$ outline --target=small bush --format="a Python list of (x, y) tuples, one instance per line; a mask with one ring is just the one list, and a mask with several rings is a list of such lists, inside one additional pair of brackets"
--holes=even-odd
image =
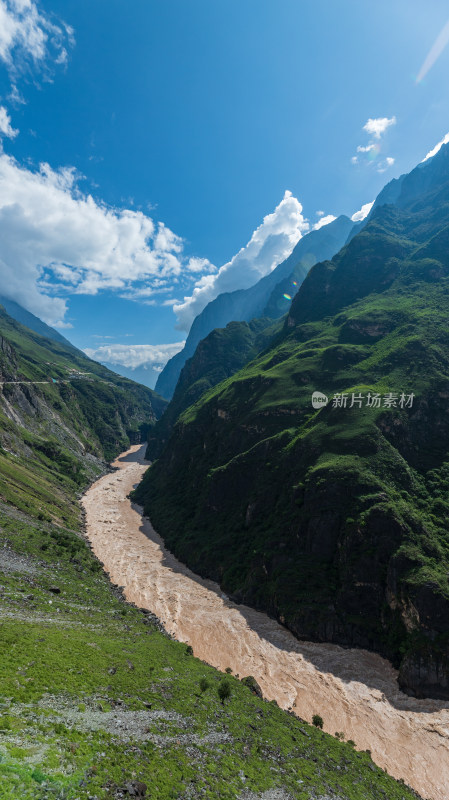
[(210, 685), (208, 681), (205, 677), (204, 677), (200, 679), (199, 685), (201, 692), (205, 692), (209, 687)]
[(312, 724), (316, 727), (322, 729), (324, 724), (323, 719), (320, 715), (316, 714), (314, 714), (312, 718)]
[(36, 781), (38, 783), (42, 783), (46, 778), (45, 774), (37, 767), (33, 770), (33, 771), (31, 775), (32, 779)]
[(225, 672), (228, 674), (232, 674), (232, 668), (228, 666), (227, 668), (226, 666)]
[(186, 654), (190, 656), (193, 655), (193, 649), (191, 645), (187, 645), (185, 650)]

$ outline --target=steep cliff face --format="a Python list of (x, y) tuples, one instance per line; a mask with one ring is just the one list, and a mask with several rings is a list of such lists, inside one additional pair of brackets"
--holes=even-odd
[[(425, 165), (402, 179), (397, 205), (378, 205), (366, 227), (333, 260), (318, 264), (310, 272), (294, 300), (281, 338), (250, 364), (182, 413), (163, 452), (135, 494), (172, 550), (196, 570), (214, 578), (234, 597), (278, 616), (298, 637), (362, 646), (380, 651), (400, 667), (400, 684), (411, 693), (449, 698), (449, 360), (447, 320), (449, 312), (449, 147), (425, 171)], [(311, 395), (320, 390), (331, 402), (313, 409)]]
[[(354, 224), (350, 219), (343, 215), (328, 225), (309, 233), (300, 240), (288, 258), (267, 275), (250, 288), (220, 294), (216, 299), (210, 302), (194, 321), (182, 351), (174, 356), (166, 365), (160, 375), (156, 384), (156, 392), (169, 399), (172, 397), (182, 369), (187, 360), (193, 356), (197, 346), (213, 329), (225, 327), (230, 321), (248, 321), (265, 316), (275, 319), (280, 317), (288, 311), (292, 297), (312, 266), (323, 259), (331, 258), (343, 246)], [(290, 299), (284, 297), (284, 284), (290, 289)]]

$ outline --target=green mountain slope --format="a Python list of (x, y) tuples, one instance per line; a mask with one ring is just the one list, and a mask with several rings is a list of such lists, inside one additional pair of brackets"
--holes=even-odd
[[(281, 341), (227, 381), (214, 388), (181, 415), (161, 457), (148, 472), (136, 494), (169, 547), (193, 569), (219, 580), (226, 593), (278, 616), (299, 637), (361, 646), (378, 650), (399, 666), (401, 687), (415, 694), (449, 698), (449, 359), (448, 342), (449, 288), (449, 147), (401, 180), (396, 205), (378, 205), (368, 225), (334, 259), (313, 267), (293, 302)], [(332, 402), (316, 411), (310, 403), (313, 391), (325, 392)], [(334, 394), (346, 395), (346, 407), (333, 407)], [(415, 396), (401, 407), (400, 394)], [(371, 397), (380, 395), (380, 408)]]
[(149, 432), (149, 444), (147, 457), (152, 460), (159, 456), (168, 439), (174, 424), (182, 412), (201, 397), (207, 391), (236, 372), (259, 354), (282, 328), (282, 323), (268, 318), (262, 318), (244, 322), (231, 322), (223, 329), (217, 328), (198, 344), (194, 354), (183, 367), (173, 397), (162, 416)]
[(301, 284), (311, 267), (318, 261), (332, 257), (343, 245), (355, 224), (343, 215), (329, 224), (317, 230), (313, 230), (300, 239), (290, 255), (270, 273), (248, 288), (222, 293), (208, 304), (192, 323), (184, 348), (169, 360), (160, 374), (156, 386), (156, 391), (168, 399), (172, 397), (182, 369), (188, 358), (192, 357), (199, 342), (216, 328), (223, 328), (231, 321), (247, 321), (265, 316), (279, 318), (288, 311), (291, 300), (283, 297), (284, 290), (281, 285), (286, 279), (292, 295), (296, 293), (297, 286), (293, 286), (294, 279), (297, 285)]
[[(245, 796), (262, 798), (269, 789), (284, 797), (353, 800), (410, 800), (417, 796), (402, 783), (395, 782), (372, 763), (370, 756), (261, 700), (237, 677), (225, 676), (190, 655), (189, 649), (165, 636), (157, 619), (123, 602), (119, 589), (111, 586), (83, 536), (81, 510), (76, 496), (104, 468), (103, 455), (113, 456), (154, 419), (158, 399), (151, 391), (119, 378), (93, 362), (31, 332), (0, 312), (0, 693), (0, 799), (5, 800), (115, 800), (126, 797), (168, 800), (179, 797), (239, 800)], [(225, 681), (231, 695), (221, 703), (218, 691)]]
[(73, 349), (73, 345), (63, 336), (53, 328), (45, 323), (33, 314), (14, 301), (0, 294), (0, 304), (9, 316), (26, 327), (43, 336), (49, 339), (57, 341)]
[(41, 440), (48, 441), (49, 459), (51, 447), (56, 451), (60, 446), (77, 457), (89, 453), (108, 459), (125, 448), (130, 441), (145, 440), (148, 429), (162, 412), (167, 403), (150, 390), (118, 376), (92, 360), (70, 345), (45, 338), (14, 320), (0, 306), (0, 436), (4, 449), (23, 453), (23, 437), (36, 438), (38, 448)]

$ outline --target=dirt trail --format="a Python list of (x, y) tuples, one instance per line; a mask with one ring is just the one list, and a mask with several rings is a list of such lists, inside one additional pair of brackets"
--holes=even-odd
[(292, 708), (301, 717), (309, 721), (315, 712), (323, 717), (325, 730), (333, 734), (340, 730), (361, 749), (370, 749), (375, 762), (397, 778), (402, 778), (425, 798), (433, 800), (449, 800), (449, 703), (409, 698), (398, 690), (395, 671), (388, 662), (377, 655), (363, 650), (345, 649), (335, 645), (298, 642), (286, 629), (263, 614), (228, 600), (216, 584), (198, 577), (169, 553), (149, 522), (141, 517), (141, 508), (132, 505), (126, 496), (140, 480), (148, 465), (143, 461), (145, 446), (134, 446), (114, 463), (121, 470), (104, 476), (91, 487), (83, 498), (87, 519), (87, 534), (97, 556), (103, 563), (113, 582), (125, 587), (126, 599), (154, 612), (177, 639), (192, 644), (195, 655), (222, 670), (228, 667), (241, 676), (254, 675), (266, 698), (276, 700), (282, 708)]

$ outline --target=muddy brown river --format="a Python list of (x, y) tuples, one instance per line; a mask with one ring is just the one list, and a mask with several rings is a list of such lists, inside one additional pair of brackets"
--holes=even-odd
[(126, 599), (157, 614), (170, 634), (192, 646), (195, 655), (221, 670), (230, 667), (239, 676), (254, 675), (267, 699), (275, 699), (283, 709), (292, 708), (300, 717), (310, 721), (315, 712), (323, 717), (325, 730), (332, 734), (339, 730), (360, 749), (370, 749), (375, 762), (397, 778), (402, 778), (425, 798), (433, 800), (449, 800), (449, 703), (435, 700), (418, 700), (404, 695), (398, 688), (396, 672), (388, 662), (376, 654), (357, 649), (347, 649), (335, 645), (299, 642), (282, 626), (262, 613), (229, 601), (217, 584), (199, 577), (174, 558), (148, 520), (143, 518), (139, 507), (131, 504), (126, 496), (140, 480), (148, 465), (144, 460), (145, 446), (134, 446), (113, 463), (119, 470), (103, 477), (90, 487), (82, 500), (86, 513), (87, 536), (113, 582), (123, 586)]

